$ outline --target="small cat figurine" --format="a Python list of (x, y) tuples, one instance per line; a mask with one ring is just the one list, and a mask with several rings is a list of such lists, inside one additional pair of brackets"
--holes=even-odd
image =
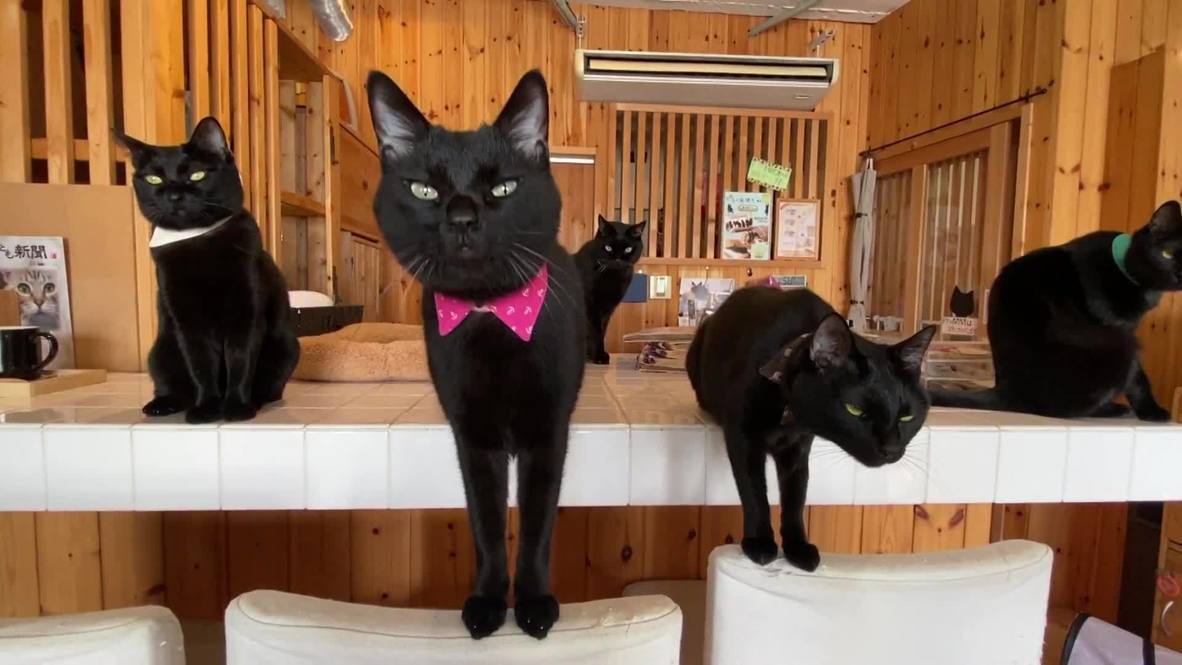
[(57, 330), (60, 326), (56, 271), (42, 268), (27, 268), (7, 272), (0, 280), (8, 290), (16, 291), (18, 297), (21, 320), (24, 325), (35, 326), (45, 330)]
[(142, 408), (145, 415), (161, 416), (184, 411), (187, 423), (250, 420), (263, 405), (280, 399), (297, 362), (300, 348), (289, 322), (289, 300), (285, 281), (273, 259), (263, 249), (261, 235), (253, 216), (243, 208), (243, 193), (240, 176), (218, 120), (208, 116), (197, 124), (188, 142), (179, 146), (153, 146), (121, 134), (134, 168), (133, 183), (139, 208), (154, 228), (149, 244), (158, 279), (158, 333), (147, 360), (154, 385), (154, 398)]
[(1135, 332), (1143, 316), (1158, 304), (1163, 293), (1182, 290), (1182, 207), (1174, 200), (1160, 206), (1146, 225), (1131, 235), (1100, 230), (1062, 245), (1039, 249), (1010, 262), (1000, 272), (990, 291), (988, 307), (988, 333), (993, 356), (995, 388), (972, 391), (932, 391), (933, 403), (940, 406), (1016, 411), (1056, 417), (1125, 416), (1131, 408), (1112, 401), (1124, 394), (1138, 419), (1153, 421), (1168, 421), (1170, 413), (1156, 402), (1141, 362)]
[(400, 264), (423, 285), (423, 317), (429, 369), (440, 402), (454, 434), (477, 557), (475, 589), (462, 608), (462, 620), (474, 639), (490, 635), (505, 622), (509, 581), (505, 538), (509, 457), (517, 457), (520, 536), (515, 581), (515, 620), (523, 632), (543, 639), (559, 617), (559, 604), (550, 589), (550, 551), (572, 414), (585, 370), (585, 326), (583, 292), (572, 258), (557, 242), (562, 199), (550, 170), (548, 145), (548, 94), (543, 76), (535, 70), (522, 77), (494, 124), (471, 131), (453, 131), (431, 124), (387, 75), (371, 71), (368, 80), (369, 103), (380, 148), (383, 175), (374, 200), (375, 214), (386, 242)]
[(952, 314), (957, 317), (971, 317), (975, 311), (975, 302), (974, 291), (961, 291), (958, 286), (954, 286), (954, 290), (950, 298), (949, 304), (949, 308)]
[(909, 442), (922, 427), (928, 411), (928, 399), (920, 383), (920, 365), (936, 329), (930, 326), (894, 346), (880, 345), (852, 333), (843, 317), (808, 289), (783, 290), (756, 285), (737, 290), (698, 329), (687, 356), (687, 370), (700, 406), (722, 426), (729, 458), (743, 507), (743, 552), (757, 564), (772, 562), (778, 551), (771, 526), (765, 471), (766, 458), (770, 453), (776, 465), (782, 510), (780, 529), (784, 554), (790, 564), (810, 572), (819, 565), (819, 550), (807, 540), (802, 514), (807, 490), (809, 455), (814, 435), (832, 441), (866, 467), (877, 467), (902, 460)]
[(588, 327), (588, 359), (597, 364), (610, 364), (610, 356), (606, 350), (604, 338), (611, 316), (622, 300), (633, 278), (635, 264), (643, 252), (645, 222), (630, 224), (608, 221), (601, 214), (598, 218), (598, 230), (595, 236), (582, 246), (574, 256), (584, 288)]

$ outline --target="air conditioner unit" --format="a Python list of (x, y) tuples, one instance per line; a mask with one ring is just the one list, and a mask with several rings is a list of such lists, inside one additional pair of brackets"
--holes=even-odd
[(789, 110), (813, 110), (837, 80), (838, 60), (825, 58), (722, 55), (704, 54), (586, 50), (576, 51), (575, 63), (580, 99), (586, 101), (741, 107)]

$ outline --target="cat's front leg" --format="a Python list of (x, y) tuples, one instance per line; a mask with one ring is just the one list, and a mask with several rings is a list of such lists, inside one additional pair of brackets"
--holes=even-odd
[(1138, 359), (1134, 359), (1130, 374), (1130, 379), (1125, 392), (1134, 412), (1139, 419), (1147, 421), (1165, 422), (1171, 419), (1170, 413), (1156, 402), (1149, 379)]
[(178, 342), (186, 365), (195, 388), (195, 397), (193, 406), (186, 411), (186, 421), (191, 424), (198, 424), (216, 421), (222, 417), (223, 390), (219, 382), (223, 360), (223, 343), (210, 335), (197, 332), (184, 333), (185, 327), (178, 324)]
[(154, 398), (142, 407), (142, 412), (149, 416), (164, 416), (185, 411), (194, 405), (194, 387), (176, 334), (167, 318), (161, 318), (159, 325), (159, 331), (148, 356), (148, 366), (154, 389)]
[(742, 505), (743, 515), (743, 531), (742, 548), (747, 557), (758, 564), (765, 565), (776, 558), (778, 551), (770, 521), (770, 509), (767, 498), (767, 489), (765, 468), (766, 454), (764, 447), (737, 427), (727, 427), (724, 432), (728, 456)]
[(785, 558), (796, 567), (809, 572), (816, 570), (820, 560), (819, 550), (809, 542), (803, 519), (809, 473), (808, 464), (813, 436), (787, 433), (772, 449), (772, 455), (776, 464), (781, 499), (781, 537)]
[(259, 408), (253, 396), (256, 370), (264, 332), (262, 321), (255, 317), (235, 322), (236, 328), (227, 335), (225, 346), (226, 386), (222, 409), (224, 418), (228, 421), (246, 421), (256, 416)]
[(518, 501), (520, 516), (520, 542), (515, 583), (516, 604), (515, 615), (517, 623), (524, 632), (538, 639), (545, 638), (559, 616), (559, 603), (550, 591), (550, 553), (566, 450), (568, 427), (566, 423), (556, 423), (552, 432), (543, 432), (533, 448), (519, 451), (517, 459), (519, 480)]
[(456, 431), (456, 444), (465, 490), (468, 514), (476, 552), (477, 571), (474, 589), (464, 604), (461, 619), (473, 638), (479, 639), (490, 635), (503, 625), (507, 612), (507, 599), (509, 581), (505, 540), (506, 529), (508, 456), (504, 450), (480, 447), (481, 440), (476, 437), (487, 437), (490, 429), (473, 428), (473, 432), (466, 434)]

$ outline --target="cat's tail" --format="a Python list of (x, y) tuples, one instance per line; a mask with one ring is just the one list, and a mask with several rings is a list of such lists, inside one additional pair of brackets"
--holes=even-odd
[(930, 391), (931, 404), (935, 406), (982, 410), (1003, 410), (1004, 406), (1000, 397), (993, 388), (977, 390), (949, 390), (935, 389)]

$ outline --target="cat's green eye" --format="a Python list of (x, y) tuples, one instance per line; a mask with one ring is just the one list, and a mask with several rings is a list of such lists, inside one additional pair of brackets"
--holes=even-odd
[(494, 186), (491, 190), (492, 195), (497, 198), (503, 198), (508, 196), (516, 190), (518, 184), (516, 180), (507, 180)]
[(196, 171), (191, 173), (189, 177), (190, 181), (196, 182), (200, 181), (204, 179), (206, 175), (206, 171)]
[(438, 190), (422, 182), (412, 181), (409, 185), (412, 195), (421, 200), (428, 201), (433, 201), (439, 198)]
[(25, 296), (31, 295), (31, 290), (27, 284), (23, 284), (23, 283), (18, 285), (16, 290), (22, 295), (27, 295)]
[(1164, 258), (1173, 260), (1172, 259), (1174, 258), (1174, 254), (1172, 251), (1168, 250), (1164, 250), (1160, 253)]
[(864, 411), (860, 408), (852, 404), (846, 403), (845, 406), (846, 410), (852, 415), (856, 417), (861, 417), (864, 415)]
[(149, 184), (154, 185), (159, 185), (163, 183), (163, 179), (159, 176), (155, 175), (148, 175), (143, 178)]
[(910, 422), (914, 420), (914, 414), (908, 414), (899, 417), (899, 422)]

